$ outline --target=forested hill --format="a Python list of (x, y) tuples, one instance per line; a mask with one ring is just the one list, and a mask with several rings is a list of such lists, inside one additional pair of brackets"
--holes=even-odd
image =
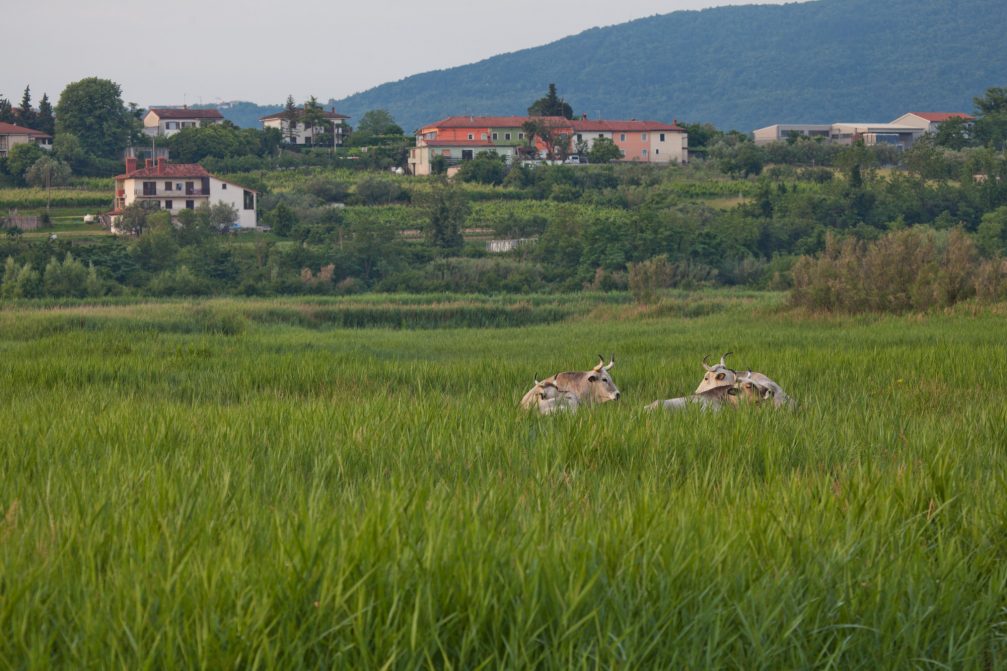
[(469, 65), (416, 75), (335, 101), (338, 110), (358, 118), (366, 109), (387, 108), (407, 131), (450, 114), (521, 114), (553, 81), (576, 112), (591, 116), (672, 119), (708, 122), (745, 131), (779, 122), (888, 121), (906, 111), (971, 111), (973, 97), (990, 86), (1007, 84), (1007, 52), (1002, 43), (1007, 28), (1007, 4), (1002, 0), (821, 0), (799, 4), (739, 6), (677, 12), (584, 32), (541, 47), (505, 54)]

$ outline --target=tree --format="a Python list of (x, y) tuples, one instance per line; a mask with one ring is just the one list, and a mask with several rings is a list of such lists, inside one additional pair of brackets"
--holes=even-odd
[(355, 130), (356, 134), (366, 134), (371, 136), (394, 135), (403, 135), (404, 131), (395, 121), (391, 114), (387, 111), (383, 109), (374, 109), (366, 112), (361, 118)]
[(46, 189), (47, 195), (47, 213), (50, 208), (50, 201), (51, 187), (65, 185), (69, 180), (71, 173), (70, 167), (65, 163), (57, 159), (47, 156), (42, 156), (25, 172), (25, 181), (32, 186)]
[(239, 217), (238, 210), (232, 205), (221, 201), (209, 207), (208, 217), (210, 225), (218, 231), (225, 231), (238, 221)]
[(984, 96), (974, 98), (976, 112), (979, 117), (974, 126), (974, 136), (981, 144), (995, 148), (1000, 148), (1007, 144), (1007, 88), (999, 87), (992, 87), (987, 90)]
[(622, 158), (623, 154), (621, 149), (616, 145), (614, 141), (608, 138), (598, 138), (594, 140), (593, 145), (588, 153), (588, 158), (591, 163), (596, 163), (603, 164)]
[(297, 126), (300, 116), (300, 112), (297, 108), (292, 94), (288, 96), (283, 114), (283, 118), (287, 121), (287, 139), (290, 144), (295, 144), (297, 135)]
[(456, 251), (461, 249), (463, 242), (462, 230), (469, 213), (469, 205), (460, 189), (443, 183), (432, 190), (428, 208), (429, 216), (426, 235), (430, 244), (441, 249)]
[(55, 120), (52, 106), (45, 92), (40, 100), (36, 122), (36, 129), (50, 135), (55, 135)]
[(9, 100), (8, 100), (0, 94), (0, 122), (13, 123), (15, 122), (15, 117), (13, 108)]
[(26, 86), (20, 105), (16, 112), (17, 122), (20, 125), (30, 128), (35, 128), (36, 118), (36, 114), (31, 103), (31, 99), (30, 86)]
[(325, 115), (324, 110), (317, 100), (315, 96), (311, 96), (304, 106), (302, 119), (306, 129), (311, 129), (313, 141), (317, 137), (315, 134), (315, 129), (319, 129), (326, 134), (331, 127), (331, 122)]
[(934, 141), (936, 145), (959, 151), (969, 145), (971, 141), (970, 134), (971, 123), (967, 120), (961, 117), (952, 117), (940, 124), (934, 137)]
[(91, 77), (70, 84), (63, 90), (56, 108), (56, 131), (75, 134), (78, 138), (82, 149), (92, 156), (111, 158), (118, 158), (127, 145), (135, 120), (130, 114), (123, 102), (119, 85), (109, 80)]
[(47, 155), (45, 151), (32, 142), (16, 144), (9, 150), (7, 161), (7, 171), (20, 182), (23, 183), (27, 171), (40, 159)]
[(550, 123), (543, 119), (531, 119), (522, 124), (522, 129), (525, 133), (527, 145), (525, 152), (537, 157), (536, 138), (544, 145), (547, 160), (563, 160), (569, 155), (570, 147), (570, 135), (562, 132)]
[(478, 153), (474, 159), (464, 162), (458, 172), (458, 178), (465, 182), (473, 182), (485, 184), (502, 185), (508, 171), (504, 158), (494, 151)]
[(573, 119), (573, 111), (571, 106), (558, 96), (555, 84), (549, 83), (547, 95), (535, 101), (528, 109), (529, 116), (534, 116), (563, 117), (567, 119)]

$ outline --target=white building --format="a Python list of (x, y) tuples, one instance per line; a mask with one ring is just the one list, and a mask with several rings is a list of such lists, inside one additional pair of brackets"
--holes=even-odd
[(225, 119), (217, 109), (191, 109), (184, 108), (151, 108), (143, 119), (144, 132), (151, 136), (171, 136), (186, 128), (222, 123)]
[(791, 137), (822, 138), (826, 140), (830, 139), (832, 124), (776, 124), (753, 131), (755, 144), (759, 145), (786, 140)]
[[(260, 118), (263, 128), (275, 128), (280, 129), (284, 143), (310, 146), (318, 143), (319, 138), (326, 134), (327, 128), (322, 126), (313, 126), (309, 128), (301, 121), (297, 121), (291, 133), (290, 122), (287, 110), (283, 110)], [(324, 117), (331, 123), (336, 146), (341, 146), (346, 138), (346, 128), (344, 122), (351, 117), (334, 112), (334, 107), (327, 112), (323, 112)], [(302, 118), (304, 109), (297, 109), (298, 119)]]
[(175, 215), (183, 209), (194, 209), (203, 204), (212, 205), (223, 203), (231, 205), (238, 213), (237, 224), (242, 228), (255, 228), (256, 222), (257, 192), (211, 175), (200, 164), (172, 164), (162, 157), (155, 162), (148, 158), (140, 169), (136, 158), (126, 158), (126, 172), (115, 177), (115, 206), (111, 215), (114, 219), (127, 207), (135, 203), (144, 202), (152, 209), (163, 209)]
[(753, 131), (755, 144), (762, 145), (785, 140), (791, 137), (819, 138), (832, 143), (849, 145), (862, 140), (866, 146), (886, 144), (907, 148), (926, 133), (935, 133), (940, 124), (952, 118), (961, 118), (969, 122), (975, 121), (973, 117), (963, 113), (945, 113), (911, 112), (901, 116), (890, 123), (843, 123), (821, 124), (777, 124)]

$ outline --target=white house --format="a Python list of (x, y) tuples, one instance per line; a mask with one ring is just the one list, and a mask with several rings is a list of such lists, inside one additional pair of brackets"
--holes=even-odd
[[(317, 143), (319, 138), (326, 134), (326, 128), (322, 126), (313, 126), (309, 128), (301, 121), (297, 121), (292, 133), (290, 129), (290, 122), (286, 109), (260, 118), (263, 128), (275, 128), (280, 129), (284, 143), (310, 146)], [(334, 112), (334, 107), (327, 112), (323, 111), (323, 115), (332, 125), (336, 146), (342, 146), (346, 136), (344, 122), (351, 117)], [(302, 108), (297, 110), (298, 119), (303, 117), (304, 110)]]
[(181, 108), (151, 108), (143, 119), (144, 132), (151, 136), (171, 136), (186, 128), (222, 123), (225, 119), (217, 109), (190, 109), (183, 107)]
[(114, 220), (127, 207), (135, 203), (143, 202), (153, 209), (163, 209), (175, 215), (183, 209), (194, 209), (202, 204), (213, 205), (225, 203), (234, 207), (238, 214), (237, 224), (242, 228), (255, 228), (256, 222), (257, 192), (212, 175), (199, 164), (173, 164), (162, 158), (156, 160), (147, 159), (143, 168), (139, 168), (137, 158), (126, 158), (126, 172), (115, 177), (115, 208), (110, 214)]

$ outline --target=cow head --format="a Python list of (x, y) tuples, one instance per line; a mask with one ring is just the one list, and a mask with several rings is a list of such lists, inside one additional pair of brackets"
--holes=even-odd
[(545, 379), (547, 380), (540, 381), (536, 379), (533, 391), (536, 400), (549, 400), (557, 398), (560, 393), (559, 389), (553, 380)]
[(694, 393), (698, 394), (714, 388), (733, 385), (737, 379), (737, 374), (732, 370), (726, 366), (726, 357), (732, 353), (729, 352), (722, 355), (720, 363), (713, 366), (707, 364), (708, 356), (703, 358), (703, 366), (706, 371), (702, 380)]
[(609, 371), (614, 365), (614, 355), (610, 356), (610, 361), (606, 366), (603, 355), (599, 355), (600, 362), (587, 374), (587, 381), (590, 383), (591, 395), (594, 401), (600, 403), (610, 401), (617, 400), (621, 397), (621, 393), (613, 381)]
[(739, 398), (743, 401), (755, 403), (760, 403), (764, 401), (774, 402), (775, 396), (775, 391), (769, 386), (758, 381), (753, 378), (750, 370), (736, 375), (737, 379), (736, 386), (739, 392)]

